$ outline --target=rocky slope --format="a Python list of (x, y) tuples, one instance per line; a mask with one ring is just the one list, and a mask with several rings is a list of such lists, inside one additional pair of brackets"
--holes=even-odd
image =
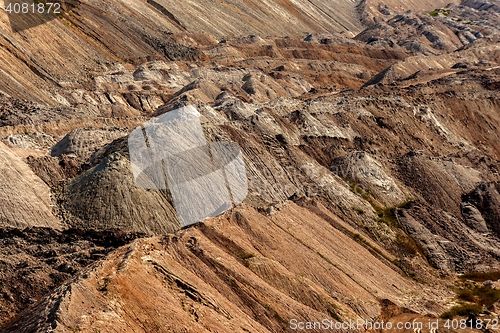
[(386, 0), (382, 2), (381, 1), (367, 0), (362, 0), (358, 5), (358, 12), (360, 13), (362, 22), (366, 25), (370, 26), (376, 23), (383, 22), (397, 14), (412, 12), (421, 13), (422, 9), (430, 11), (436, 8), (440, 8), (454, 4), (460, 4), (460, 1), (445, 1), (439, 0), (435, 1), (425, 0), (416, 1), (412, 0), (408, 1), (398, 1)]
[[(6, 14), (0, 10), (0, 91), (0, 180), (1, 196), (0, 215), (6, 259), (0, 268), (3, 289), (0, 313), (5, 332), (108, 332), (290, 331), (289, 320), (418, 318), (435, 317), (456, 303), (451, 285), (456, 273), (499, 270), (500, 214), (500, 60), (496, 2), (468, 1), (433, 10), (442, 4), (410, 3), (413, 12), (401, 11), (400, 2), (377, 5), (370, 3), (334, 2), (164, 2), (88, 1), (42, 25), (14, 33)], [(242, 206), (182, 231), (169, 192), (138, 187), (132, 175), (127, 135), (147, 120), (186, 105), (197, 106), (207, 141), (232, 141), (242, 148), (250, 191)], [(378, 22), (363, 30), (367, 18)], [(141, 234), (146, 237), (124, 245)], [(26, 227), (49, 227), (21, 231)]]
[(137, 234), (127, 234), (118, 230), (112, 230), (97, 232), (72, 229), (60, 231), (50, 228), (33, 227), (22, 230), (11, 228), (4, 228), (0, 229), (1, 259), (0, 292), (2, 296), (0, 300), (0, 307), (1, 325), (5, 326), (6, 322), (20, 312), (40, 300), (49, 292), (74, 276), (83, 268), (98, 260), (103, 258), (111, 251), (130, 242), (134, 239), (143, 235)]
[(2, 203), (0, 213), (0, 223), (4, 226), (20, 228), (24, 228), (30, 226), (42, 226), (57, 229), (61, 229), (61, 224), (52, 214), (50, 194), (50, 188), (42, 181), (35, 174), (24, 161), (17, 156), (4, 144), (0, 142), (0, 194)]
[(3, 331), (45, 331), (64, 332), (73, 330), (111, 332), (128, 331), (141, 332), (162, 331), (175, 332), (225, 331), (249, 332), (285, 331), (291, 318), (313, 321), (328, 318), (346, 320), (359, 316), (377, 318), (384, 299), (395, 301), (401, 306), (433, 314), (440, 312), (439, 300), (451, 295), (402, 277), (398, 268), (391, 263), (392, 256), (369, 240), (362, 246), (340, 229), (345, 228), (352, 233), (353, 229), (320, 205), (308, 202), (299, 205), (289, 202), (279, 207), (279, 212), (270, 216), (262, 215), (252, 208), (244, 206), (223, 217), (213, 219), (193, 228), (168, 236), (138, 240), (112, 253), (106, 260), (94, 264), (91, 268), (60, 287), (32, 310), (40, 315), (31, 319), (21, 318)]

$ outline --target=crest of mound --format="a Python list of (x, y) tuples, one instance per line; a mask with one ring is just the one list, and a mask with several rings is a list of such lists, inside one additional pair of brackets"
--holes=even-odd
[(378, 198), (391, 205), (395, 205), (405, 200), (405, 194), (396, 183), (395, 181), (380, 162), (373, 158), (369, 153), (361, 151), (355, 151), (335, 160), (334, 171), (339, 176), (351, 179), (364, 186)]
[(179, 91), (176, 95), (179, 96), (187, 92), (192, 92), (194, 97), (195, 95), (198, 97), (197, 100), (208, 102), (215, 100), (221, 91), (216, 85), (209, 81), (200, 79), (194, 81), (187, 85)]
[(24, 228), (36, 226), (60, 229), (61, 225), (57, 219), (53, 216), (51, 210), (50, 189), (41, 179), (37, 177), (31, 169), (4, 144), (0, 142), (0, 202), (2, 202), (0, 209), (0, 225), (6, 227)]
[(84, 229), (95, 229), (99, 230), (117, 228), (127, 231), (146, 233), (150, 235), (170, 233), (181, 229), (175, 211), (167, 197), (167, 192), (160, 190), (147, 190), (136, 185), (131, 169), (130, 161), (118, 151), (107, 156), (97, 165), (71, 180), (64, 186), (61, 198), (62, 216), (72, 227)]
[(109, 143), (118, 138), (126, 135), (126, 132), (115, 129), (103, 129), (79, 128), (69, 133), (60, 141), (51, 148), (51, 156), (59, 156), (63, 154), (76, 156), (83, 160), (87, 160), (91, 156), (95, 149), (95, 147), (99, 147)]
[(413, 56), (397, 62), (391, 65), (367, 82), (365, 86), (377, 84), (389, 84), (396, 81), (415, 84), (437, 79), (461, 71), (455, 65), (464, 59), (471, 63), (478, 63), (481, 61), (491, 61), (491, 68), (497, 67), (500, 61), (498, 48), (494, 46), (484, 46), (480, 45), (476, 47), (471, 47), (452, 54), (427, 56), (421, 55)]

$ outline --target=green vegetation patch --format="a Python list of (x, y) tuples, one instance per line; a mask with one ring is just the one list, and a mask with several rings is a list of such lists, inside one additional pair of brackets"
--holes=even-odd
[(500, 300), (500, 290), (493, 289), (489, 286), (476, 285), (472, 285), (464, 288), (459, 289), (457, 293), (457, 298), (461, 300), (473, 303), (477, 305), (489, 307), (490, 306), (497, 301)]
[(496, 271), (492, 272), (485, 272), (487, 273), (479, 272), (472, 272), (464, 274), (460, 276), (461, 279), (465, 279), (472, 280), (478, 282), (483, 282), (489, 280), (495, 281), (500, 279), (500, 271)]
[(475, 316), (479, 314), (483, 311), (482, 307), (476, 304), (463, 304), (455, 306), (441, 315), (441, 318), (449, 319), (450, 318), (460, 316), (464, 316), (466, 317), (470, 315)]
[(436, 9), (428, 13), (433, 17), (435, 17), (439, 15), (440, 14), (445, 15), (443, 16), (447, 16), (449, 15), (451, 10), (446, 8), (438, 8), (440, 9)]
[(362, 209), (358, 207), (354, 206), (351, 208), (359, 215), (364, 215), (365, 213), (366, 212)]
[(242, 259), (244, 266), (248, 268), (250, 267), (250, 259), (255, 257), (256, 256), (252, 253), (251, 253), (243, 252), (245, 253), (240, 253), (236, 255), (241, 259)]
[(249, 259), (254, 257), (256, 256), (252, 253), (242, 253), (238, 254), (238, 257), (244, 260)]
[(460, 276), (459, 286), (456, 290), (457, 295), (456, 299), (462, 304), (455, 306), (441, 315), (442, 318), (449, 318), (457, 316), (474, 316), (480, 314), (486, 306), (487, 308), (500, 300), (500, 290), (495, 289), (488, 285), (484, 285), (480, 283), (489, 280), (497, 280), (500, 276), (500, 272), (492, 272), (486, 273), (476, 272), (472, 272)]
[(422, 246), (414, 239), (403, 232), (399, 231), (396, 235), (396, 243), (398, 247), (402, 252), (403, 254), (408, 255), (412, 257), (416, 256), (419, 254), (423, 256), (424, 257), (426, 257), (426, 252)]
[(327, 311), (330, 316), (331, 317), (337, 321), (341, 322), (342, 320), (342, 319), (337, 313), (334, 309), (328, 308), (327, 307)]

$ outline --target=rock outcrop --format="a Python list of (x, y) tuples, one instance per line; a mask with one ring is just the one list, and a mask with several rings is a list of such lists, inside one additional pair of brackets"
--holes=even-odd
[(63, 226), (59, 220), (53, 216), (51, 207), (50, 188), (38, 178), (30, 168), (4, 144), (0, 142), (0, 225), (4, 227), (24, 228), (38, 226), (59, 229)]

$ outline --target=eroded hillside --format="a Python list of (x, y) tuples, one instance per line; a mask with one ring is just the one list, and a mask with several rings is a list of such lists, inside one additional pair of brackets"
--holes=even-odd
[(107, 260), (97, 263), (84, 273), (77, 275), (73, 281), (58, 288), (32, 311), (40, 315), (30, 320), (22, 320), (6, 330), (29, 331), (36, 330), (65, 332), (77, 327), (82, 331), (141, 331), (197, 332), (209, 330), (247, 332), (269, 332), (286, 330), (289, 318), (300, 318), (314, 321), (329, 317), (339, 320), (355, 319), (359, 316), (372, 318), (379, 316), (382, 299), (398, 300), (398, 305), (421, 311), (437, 313), (441, 310), (439, 302), (451, 294), (418, 284), (402, 276), (399, 269), (391, 263), (394, 258), (371, 241), (361, 245), (339, 229), (354, 230), (323, 207), (309, 202), (296, 203), (288, 202), (281, 206), (276, 214), (266, 216), (245, 205), (237, 209), (229, 216), (213, 219), (193, 228), (168, 236), (138, 240), (108, 256)]
[[(0, 99), (1, 204), (0, 220), (5, 230), (5, 254), (1, 274), (16, 283), (1, 285), (0, 316), (5, 332), (111, 332), (290, 331), (290, 320), (332, 320), (436, 317), (457, 303), (452, 285), (457, 273), (500, 270), (500, 95), (500, 53), (497, 3), (469, 1), (437, 9), (412, 2), (412, 12), (402, 11), (398, 1), (384, 5), (329, 2), (187, 2), (181, 3), (88, 1), (48, 23), (13, 33), (7, 16), (0, 11), (1, 28)], [(182, 230), (168, 191), (139, 188), (133, 178), (127, 141), (130, 131), (152, 118), (186, 105), (196, 105), (207, 141), (231, 141), (241, 146), (250, 190), (243, 204), (222, 215)], [(15, 287), (23, 291), (22, 298), (13, 296)], [(19, 230), (27, 227), (49, 227), (45, 229)], [(96, 240), (104, 231), (105, 242)], [(377, 24), (363, 28), (371, 20)]]

